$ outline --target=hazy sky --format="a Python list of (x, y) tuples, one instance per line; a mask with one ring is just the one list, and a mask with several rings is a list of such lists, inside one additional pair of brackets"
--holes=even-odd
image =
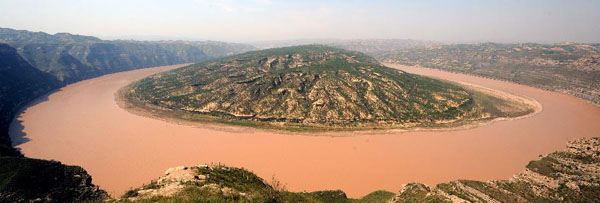
[(454, 1), (414, 0), (337, 0), (327, 1), (305, 0), (290, 1), (278, 0), (163, 0), (122, 0), (118, 1), (100, 0), (47, 0), (0, 0), (0, 27), (41, 31), (52, 33), (63, 32), (97, 36), (157, 36), (178, 38), (219, 40), (243, 42), (262, 40), (304, 39), (313, 38), (336, 38), (340, 39), (361, 38), (395, 38), (429, 40), (449, 42), (479, 42), (484, 41), (507, 42), (600, 42), (600, 0), (506, 0), (502, 1), (482, 0), (458, 0)]

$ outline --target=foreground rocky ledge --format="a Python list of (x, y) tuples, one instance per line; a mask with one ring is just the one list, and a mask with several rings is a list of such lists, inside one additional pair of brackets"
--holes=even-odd
[(69, 166), (56, 161), (41, 160), (22, 157), (0, 157), (0, 202), (99, 202), (109, 197), (107, 193), (92, 183), (92, 177), (82, 168), (78, 166)]
[(247, 170), (218, 165), (202, 165), (190, 167), (176, 167), (167, 170), (164, 176), (144, 186), (130, 191), (122, 198), (114, 201), (130, 202), (128, 201), (171, 202), (205, 201), (214, 202), (600, 202), (600, 138), (582, 138), (567, 142), (567, 149), (542, 156), (540, 160), (531, 161), (523, 172), (515, 175), (510, 180), (498, 180), (486, 182), (467, 180), (460, 180), (439, 184), (432, 188), (421, 183), (411, 183), (404, 185), (402, 190), (397, 194), (385, 191), (376, 191), (360, 199), (349, 199), (343, 191), (289, 192), (274, 179), (270, 184)]

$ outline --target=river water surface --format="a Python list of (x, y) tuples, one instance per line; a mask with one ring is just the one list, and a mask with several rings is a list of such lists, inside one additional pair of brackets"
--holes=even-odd
[[(127, 189), (139, 186), (161, 176), (166, 169), (174, 166), (219, 163), (249, 169), (268, 181), (274, 178), (284, 184), (289, 191), (307, 191), (333, 189), (342, 189), (351, 197), (359, 197), (380, 189), (396, 192), (407, 182), (420, 182), (430, 185), (457, 179), (470, 179), (479, 180), (506, 179), (523, 170), (528, 161), (536, 159), (540, 155), (564, 148), (566, 141), (570, 138), (600, 136), (600, 108), (574, 97), (501, 81), (422, 68), (398, 67), (409, 72), (456, 81), (461, 81), (532, 98), (542, 104), (544, 111), (534, 116), (518, 120), (502, 121), (475, 128), (450, 131), (428, 131), (399, 133), (369, 132), (354, 136), (325, 136), (303, 135), (236, 127), (223, 129), (207, 123), (205, 127), (182, 125), (132, 114), (120, 108), (115, 101), (115, 92), (120, 88), (151, 74), (174, 68), (169, 66), (123, 72), (83, 81), (67, 86), (43, 99), (26, 109), (11, 126), (11, 135), (16, 145), (27, 157), (58, 160), (66, 164), (83, 166), (93, 177), (93, 182), (115, 196), (123, 194)], [(341, 133), (337, 135), (350, 135), (353, 133)]]

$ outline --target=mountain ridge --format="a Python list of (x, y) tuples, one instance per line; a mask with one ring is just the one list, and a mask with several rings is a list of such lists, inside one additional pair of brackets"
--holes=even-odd
[(568, 43), (546, 44), (529, 43), (511, 44), (489, 43), (479, 43), (475, 44), (455, 44), (408, 48), (384, 53), (372, 53), (374, 57), (382, 61), (407, 65), (416, 65), (443, 70), (499, 79), (543, 89), (572, 95), (596, 104), (600, 104), (600, 83), (596, 82), (600, 79), (600, 44)]
[(0, 43), (6, 43), (17, 49), (20, 55), (36, 68), (53, 75), (59, 80), (66, 84), (114, 72), (147, 67), (197, 62), (213, 59), (219, 57), (243, 52), (255, 49), (251, 46), (242, 44), (220, 42), (216, 41), (198, 41), (194, 42), (182, 41), (171, 41), (149, 42), (128, 40), (124, 41), (117, 40), (113, 41), (103, 40), (95, 37), (65, 33), (59, 33), (52, 35), (41, 32), (32, 32), (7, 28), (0, 28)]

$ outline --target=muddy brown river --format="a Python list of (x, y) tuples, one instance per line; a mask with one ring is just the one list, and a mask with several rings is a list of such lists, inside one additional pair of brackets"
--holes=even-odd
[(11, 134), (15, 144), (27, 157), (58, 160), (66, 164), (83, 166), (93, 177), (93, 182), (115, 196), (123, 194), (127, 189), (139, 186), (161, 176), (166, 169), (174, 166), (218, 163), (249, 169), (269, 182), (274, 178), (284, 184), (289, 191), (304, 191), (342, 189), (351, 197), (359, 197), (380, 189), (396, 192), (406, 183), (415, 181), (431, 185), (457, 179), (470, 179), (479, 180), (506, 179), (523, 170), (529, 160), (537, 159), (539, 155), (563, 148), (568, 138), (600, 136), (600, 108), (574, 97), (501, 81), (422, 68), (402, 67), (406, 71), (418, 74), (469, 83), (535, 99), (543, 106), (542, 112), (528, 118), (497, 122), (475, 128), (449, 131), (389, 132), (364, 132), (357, 135), (346, 133), (319, 136), (204, 124), (193, 126), (174, 123), (136, 115), (120, 108), (115, 101), (115, 93), (119, 88), (151, 74), (175, 68), (171, 66), (123, 72), (83, 81), (67, 86), (32, 105), (23, 112), (11, 126)]

